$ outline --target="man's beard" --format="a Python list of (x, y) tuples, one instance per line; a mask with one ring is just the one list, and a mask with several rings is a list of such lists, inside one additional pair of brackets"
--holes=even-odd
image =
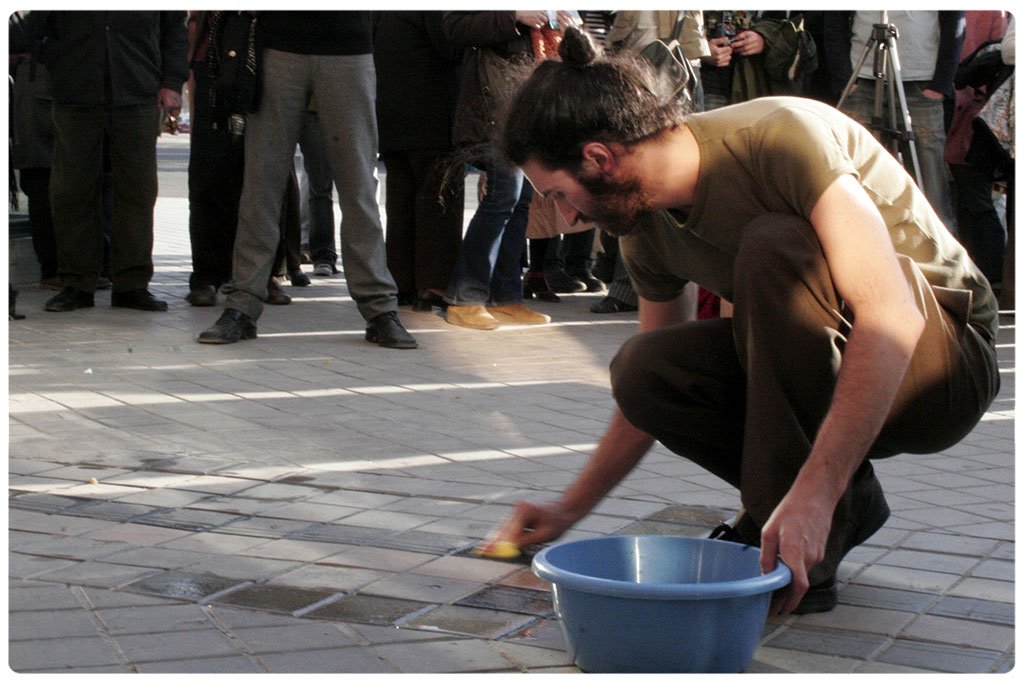
[(602, 230), (614, 236), (619, 237), (633, 233), (645, 223), (644, 219), (652, 213), (650, 202), (650, 193), (645, 191), (640, 180), (636, 175), (614, 179), (602, 174), (590, 176), (579, 173), (576, 180), (588, 191), (591, 196), (591, 202), (585, 215), (580, 218), (581, 222), (592, 223)]

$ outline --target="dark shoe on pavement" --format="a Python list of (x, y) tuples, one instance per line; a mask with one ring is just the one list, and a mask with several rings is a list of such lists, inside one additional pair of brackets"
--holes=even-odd
[(417, 342), (408, 332), (399, 320), (397, 312), (391, 311), (376, 316), (369, 321), (366, 330), (365, 339), (372, 343), (376, 343), (385, 348), (408, 349), (414, 349), (418, 347)]
[(225, 310), (215, 324), (200, 334), (197, 341), (201, 343), (214, 344), (228, 344), (237, 342), (241, 340), (254, 339), (257, 335), (256, 323), (253, 319), (237, 310), (229, 308)]
[(121, 292), (113, 292), (111, 295), (111, 303), (112, 307), (126, 308), (149, 311), (164, 311), (168, 310), (168, 306), (166, 302), (155, 298), (146, 288), (140, 288)]
[(291, 297), (284, 292), (282, 288), (278, 285), (276, 281), (272, 280), (268, 285), (268, 289), (267, 296), (264, 301), (270, 305), (287, 305), (291, 303)]
[(588, 293), (599, 293), (605, 291), (605, 285), (601, 280), (596, 277), (589, 271), (572, 272), (571, 276), (584, 284)]
[(524, 299), (530, 299), (535, 297), (538, 300), (556, 303), (561, 301), (558, 295), (553, 291), (546, 275), (542, 272), (527, 272), (523, 279), (523, 293)]
[(612, 296), (607, 296), (599, 302), (594, 304), (590, 308), (591, 312), (597, 314), (606, 314), (637, 311), (638, 307), (634, 305), (628, 304)]
[(443, 294), (440, 290), (436, 289), (421, 290), (412, 305), (413, 310), (419, 312), (431, 312), (435, 306), (444, 310), (448, 304), (444, 301)]
[(547, 280), (551, 290), (557, 293), (579, 293), (587, 290), (587, 286), (583, 282), (571, 276), (563, 270), (558, 270), (553, 272), (546, 272)]
[(214, 306), (216, 302), (216, 289), (211, 285), (194, 288), (186, 297), (186, 300), (191, 306), (202, 307)]
[(73, 287), (67, 286), (61, 292), (50, 299), (45, 303), (45, 310), (53, 312), (67, 312), (82, 308), (90, 308), (94, 306), (94, 297), (93, 293), (83, 291)]
[(311, 285), (311, 279), (300, 269), (299, 269), (288, 272), (288, 279), (293, 286), (304, 287)]

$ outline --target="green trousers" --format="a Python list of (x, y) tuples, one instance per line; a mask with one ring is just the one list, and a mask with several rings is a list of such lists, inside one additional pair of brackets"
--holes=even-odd
[(94, 293), (102, 265), (102, 231), (101, 192), (104, 146), (108, 144), (112, 169), (114, 200), (111, 224), (111, 278), (113, 292), (123, 292), (148, 286), (153, 274), (153, 210), (157, 194), (156, 142), (159, 112), (154, 104), (119, 107), (54, 105), (53, 115), (55, 144), (50, 190), (60, 274), (65, 285)]

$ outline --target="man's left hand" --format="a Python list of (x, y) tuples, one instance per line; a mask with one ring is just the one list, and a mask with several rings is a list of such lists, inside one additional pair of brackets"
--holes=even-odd
[(796, 608), (809, 587), (808, 572), (823, 559), (835, 504), (819, 491), (807, 491), (795, 484), (776, 508), (762, 529), (760, 562), (762, 572), (767, 573), (775, 568), (777, 559), (781, 559), (792, 571), (792, 583), (773, 600), (772, 614), (786, 614)]
[(926, 88), (921, 91), (924, 96), (929, 99), (937, 101), (941, 101), (945, 99), (943, 94), (933, 90)]

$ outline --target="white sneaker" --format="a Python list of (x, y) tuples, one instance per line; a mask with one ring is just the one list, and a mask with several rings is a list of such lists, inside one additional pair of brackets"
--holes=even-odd
[(323, 263), (315, 265), (312, 273), (316, 276), (330, 276), (334, 274), (334, 271), (330, 264)]

